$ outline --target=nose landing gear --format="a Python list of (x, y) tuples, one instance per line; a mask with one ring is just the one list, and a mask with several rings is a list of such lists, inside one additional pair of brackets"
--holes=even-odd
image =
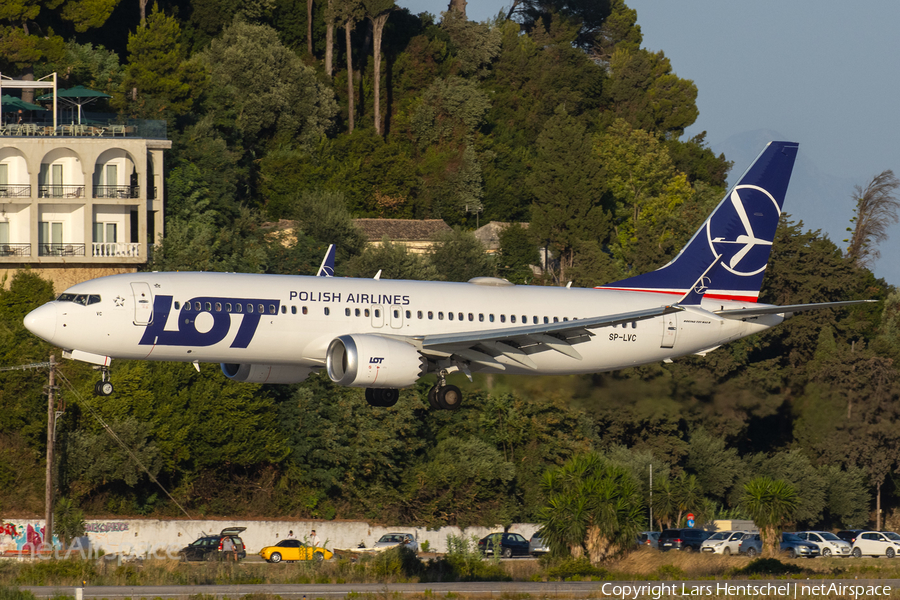
[(109, 366), (100, 366), (101, 376), (101, 380), (96, 383), (94, 387), (94, 392), (96, 396), (108, 396), (112, 394), (114, 390), (114, 386), (109, 379)]

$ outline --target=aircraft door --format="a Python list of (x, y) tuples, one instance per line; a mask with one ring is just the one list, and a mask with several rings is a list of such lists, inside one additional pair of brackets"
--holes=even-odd
[(390, 324), (393, 329), (399, 329), (403, 327), (403, 310), (402, 306), (398, 305), (391, 305), (390, 308)]
[(661, 345), (662, 348), (673, 348), (677, 337), (678, 323), (677, 314), (670, 314), (663, 317), (663, 323), (664, 327)]
[(151, 323), (153, 314), (153, 301), (151, 289), (149, 284), (141, 282), (131, 283), (135, 304), (134, 313), (134, 325), (147, 325)]
[(372, 305), (371, 310), (372, 327), (379, 328), (383, 327), (384, 323), (384, 316), (383, 305)]

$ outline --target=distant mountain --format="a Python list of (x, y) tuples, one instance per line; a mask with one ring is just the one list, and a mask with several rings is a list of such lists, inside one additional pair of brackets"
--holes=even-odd
[[(803, 154), (803, 144), (800, 140), (800, 148), (785, 202), (785, 210), (794, 221), (802, 221), (805, 229), (822, 231), (833, 242), (843, 249), (847, 246), (842, 241), (850, 235), (846, 230), (850, 223), (855, 205), (853, 201), (854, 186), (863, 184), (865, 176), (855, 179), (838, 177), (822, 171)], [(755, 130), (734, 135), (719, 143), (711, 144), (711, 149), (717, 154), (724, 153), (727, 159), (735, 163), (729, 175), (729, 185), (733, 183), (753, 161), (769, 141), (789, 139), (772, 130)], [(900, 284), (900, 262), (892, 260), (888, 249), (892, 244), (895, 248), (900, 236), (900, 226), (893, 226), (889, 233), (889, 239), (881, 248), (882, 256), (875, 266), (875, 274), (894, 285)]]

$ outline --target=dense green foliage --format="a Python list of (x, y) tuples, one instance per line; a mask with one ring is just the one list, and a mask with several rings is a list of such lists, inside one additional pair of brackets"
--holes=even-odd
[[(114, 95), (109, 108), (127, 116), (165, 120), (173, 147), (166, 155), (166, 234), (147, 268), (312, 274), (329, 242), (338, 244), (337, 274), (451, 281), (498, 274), (520, 283), (590, 286), (653, 269), (670, 260), (722, 195), (729, 162), (706, 147), (704, 136), (682, 138), (698, 114), (694, 83), (678, 78), (665, 54), (642, 49), (637, 14), (622, 2), (522, 2), (511, 18), (477, 25), (455, 14), (443, 19), (370, 5), (370, 15), (337, 15), (332, 53), (326, 47), (326, 3), (315, 3), (310, 41), (305, 2), (238, 2), (234, 0), (163, 0), (141, 22), (137, 8), (96, 0), (17, 0), (0, 8), (0, 65), (5, 76), (59, 72), (61, 87), (84, 84)], [(678, 526), (688, 511), (702, 519), (747, 517), (742, 492), (755, 477), (781, 480), (796, 490), (795, 526), (863, 526), (875, 492), (889, 508), (898, 504), (895, 476), (900, 466), (899, 296), (822, 235), (784, 217), (775, 244), (761, 300), (784, 304), (865, 298), (882, 301), (862, 308), (799, 314), (779, 327), (701, 356), (595, 376), (521, 379), (482, 377), (462, 386), (468, 397), (460, 412), (430, 411), (424, 381), (388, 410), (369, 407), (361, 390), (336, 388), (322, 374), (294, 387), (231, 383), (212, 365), (117, 362), (113, 398), (92, 397), (95, 376), (87, 366), (66, 361), (59, 370), (65, 413), (59, 424), (59, 492), (88, 514), (175, 515), (182, 505), (190, 514), (354, 518), (421, 524), (493, 524), (536, 519), (558, 488), (543, 482), (544, 473), (596, 457), (599, 481), (615, 480), (636, 508), (650, 496), (649, 466), (653, 465), (654, 525)], [(0, 486), (5, 514), (39, 513), (43, 498), (42, 463), (46, 443), (44, 371), (4, 371), (0, 395)], [(44, 361), (52, 351), (22, 328), (23, 314), (53, 296), (48, 283), (22, 271), (0, 291), (0, 352), (4, 366)], [(454, 228), (426, 255), (412, 254), (397, 243), (366, 247), (352, 217), (442, 218)], [(488, 220), (531, 223), (504, 230), (499, 256), (486, 256), (470, 231)], [(537, 241), (551, 250), (549, 275), (534, 280)], [(384, 14), (379, 83), (369, 40)], [(602, 556), (600, 524), (584, 551)], [(376, 134), (375, 89), (385, 127)], [(47, 26), (42, 38), (23, 24)]]

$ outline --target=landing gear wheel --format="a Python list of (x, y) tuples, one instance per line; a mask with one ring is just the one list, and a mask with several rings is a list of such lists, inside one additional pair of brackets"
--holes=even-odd
[(447, 385), (438, 389), (436, 393), (436, 400), (440, 408), (446, 410), (457, 410), (461, 407), (462, 395), (460, 389), (453, 385)]
[(365, 397), (368, 404), (374, 407), (392, 407), (399, 401), (399, 389), (366, 388), (365, 393)]
[(384, 389), (376, 390), (376, 396), (380, 396), (380, 406), (385, 407), (391, 407), (397, 404), (399, 397), (399, 390), (390, 388), (391, 389)]
[(436, 396), (438, 390), (438, 386), (434, 386), (429, 389), (428, 394), (428, 403), (433, 409), (440, 410), (441, 406), (438, 404)]
[(112, 394), (114, 390), (112, 383), (108, 381), (99, 382), (97, 387), (99, 392), (101, 396), (108, 396)]

